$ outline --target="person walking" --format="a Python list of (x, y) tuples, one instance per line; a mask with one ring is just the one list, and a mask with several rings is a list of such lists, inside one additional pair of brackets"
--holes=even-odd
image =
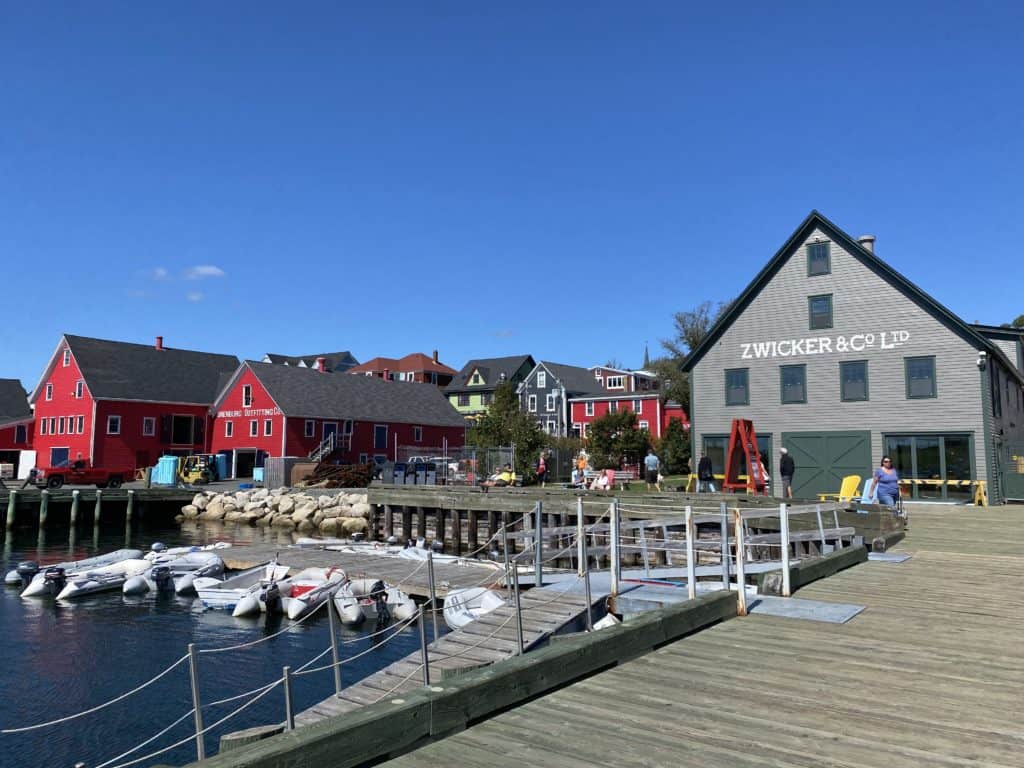
[(779, 468), (782, 484), (782, 490), (783, 498), (793, 498), (792, 487), (792, 483), (795, 472), (795, 462), (789, 453), (787, 448), (783, 447), (780, 449), (781, 455)]
[(880, 467), (874, 469), (870, 493), (872, 497), (877, 489), (878, 503), (895, 507), (899, 494), (899, 483), (898, 472), (893, 468), (891, 457), (883, 456)]
[(649, 492), (651, 490), (652, 484), (660, 493), (661, 489), (659, 479), (660, 462), (657, 456), (654, 454), (653, 449), (649, 449), (645, 458), (644, 463), (646, 474), (646, 487)]
[(536, 466), (537, 479), (539, 484), (542, 488), (545, 487), (548, 474), (548, 470), (545, 453), (542, 451), (539, 456)]
[(714, 475), (712, 462), (705, 452), (702, 451), (697, 470), (698, 478), (698, 493), (707, 492), (715, 493), (714, 480)]

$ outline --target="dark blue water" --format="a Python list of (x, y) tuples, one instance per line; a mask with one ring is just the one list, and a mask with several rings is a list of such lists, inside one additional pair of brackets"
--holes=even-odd
[[(200, 648), (217, 648), (259, 639), (290, 625), (287, 619), (235, 619), (223, 611), (203, 611), (196, 599), (173, 596), (129, 598), (118, 592), (95, 595), (66, 605), (50, 598), (21, 599), (16, 588), (4, 588), (0, 601), (3, 652), (0, 661), (0, 729), (15, 728), (63, 717), (94, 707), (146, 681), (186, 653), (189, 642)], [(69, 768), (79, 762), (95, 768), (157, 733), (192, 708), (187, 661), (155, 684), (117, 704), (68, 723), (28, 733), (0, 734), (0, 766), (55, 766)], [(246, 526), (169, 526), (140, 522), (127, 534), (123, 527), (102, 530), (95, 537), (91, 528), (47, 530), (43, 538), (26, 529), (3, 539), (2, 569), (4, 574), (21, 560), (34, 559), (42, 563), (78, 559), (127, 546), (145, 550), (156, 540), (171, 545), (263, 541), (290, 542), (290, 535)], [(201, 694), (205, 703), (241, 693), (278, 679), (285, 664), (295, 669), (329, 647), (330, 637), (326, 613), (322, 609), (316, 616), (249, 650), (200, 656)], [(368, 654), (343, 667), (343, 684), (351, 684), (419, 648), (419, 628), (406, 628), (385, 644), (366, 638), (375, 629), (368, 625), (357, 630), (340, 628), (343, 638), (359, 641), (342, 647), (342, 658), (373, 648)], [(215, 754), (220, 733), (284, 720), (284, 693), (280, 686), (206, 737), (207, 755)], [(331, 670), (295, 679), (293, 691), (297, 712), (332, 694), (335, 687)], [(190, 717), (155, 743), (110, 765), (120, 765), (187, 737), (195, 726)], [(196, 758), (194, 741), (136, 765), (184, 764)], [(205, 725), (210, 725), (240, 705), (243, 701), (204, 710)], [(329, 653), (313, 667), (331, 662)]]

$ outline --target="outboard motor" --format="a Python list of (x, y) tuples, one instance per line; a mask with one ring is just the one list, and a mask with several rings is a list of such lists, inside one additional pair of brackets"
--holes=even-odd
[(415, 543), (412, 539), (408, 539), (404, 547), (406, 549), (416, 548), (415, 547)]
[(53, 594), (57, 594), (63, 590), (67, 581), (64, 568), (55, 566), (47, 568), (44, 574), (45, 590)]
[(153, 566), (151, 573), (151, 577), (156, 586), (157, 590), (161, 592), (168, 591), (173, 592), (175, 588), (170, 567), (163, 564), (163, 566)]
[(168, 549), (166, 545), (160, 542), (154, 542), (151, 546), (151, 551), (155, 553), (161, 553)]
[(378, 623), (389, 621), (391, 617), (387, 605), (387, 592), (385, 584), (381, 580), (377, 580), (372, 584), (369, 597), (374, 601), (378, 617)]
[(17, 564), (16, 571), (21, 580), (21, 588), (25, 589), (39, 571), (38, 563), (34, 561), (22, 561)]
[(352, 534), (351, 538), (353, 542), (362, 542), (366, 537), (365, 533), (361, 531)]
[(283, 601), (280, 592), (279, 587), (277, 583), (272, 583), (266, 590), (263, 597), (266, 611), (268, 615), (283, 613)]
[(397, 545), (398, 541), (397, 537), (393, 535), (388, 537), (387, 542), (388, 545), (393, 546)]

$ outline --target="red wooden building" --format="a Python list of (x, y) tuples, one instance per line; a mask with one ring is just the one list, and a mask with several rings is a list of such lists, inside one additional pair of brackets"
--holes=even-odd
[(570, 421), (573, 433), (583, 438), (587, 437), (588, 425), (594, 420), (612, 413), (630, 410), (637, 414), (638, 428), (648, 430), (654, 438), (659, 439), (663, 436), (671, 419), (683, 421), (684, 428), (689, 429), (689, 421), (685, 411), (681, 405), (672, 402), (662, 403), (657, 392), (627, 394), (581, 396), (570, 399)]
[(395, 460), (397, 446), (439, 447), (446, 441), (449, 447), (462, 447), (465, 437), (465, 421), (437, 386), (409, 382), (395, 383), (372, 376), (332, 375), (313, 369), (246, 361), (241, 365), (216, 400), (211, 450), (228, 455), (233, 477), (247, 477), (268, 457), (305, 457), (327, 444), (335, 447), (323, 458), (341, 463), (364, 463), (374, 460)]
[(33, 444), (39, 467), (54, 467), (81, 458), (94, 466), (129, 471), (153, 465), (161, 455), (207, 452), (209, 444), (210, 408), (221, 385), (239, 365), (236, 357), (163, 347), (163, 338), (158, 336), (153, 346), (67, 335), (62, 337), (30, 399), (35, 407)]
[(348, 373), (396, 381), (430, 383), (443, 388), (452, 382), (458, 371), (438, 361), (438, 352), (434, 349), (432, 358), (420, 353), (413, 353), (397, 359), (393, 358), (377, 357), (348, 369)]
[(22, 451), (30, 450), (32, 446), (33, 430), (33, 418), (27, 395), (20, 381), (15, 379), (0, 379), (0, 464), (13, 464), (13, 476), (17, 476)]

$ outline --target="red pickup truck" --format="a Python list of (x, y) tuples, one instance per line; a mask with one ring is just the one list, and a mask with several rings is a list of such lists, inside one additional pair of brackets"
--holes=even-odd
[(95, 485), (99, 488), (120, 488), (126, 478), (131, 478), (134, 472), (123, 468), (110, 469), (90, 466), (87, 462), (79, 460), (66, 465), (58, 467), (37, 468), (33, 470), (33, 483), (40, 488), (58, 489), (65, 485)]

